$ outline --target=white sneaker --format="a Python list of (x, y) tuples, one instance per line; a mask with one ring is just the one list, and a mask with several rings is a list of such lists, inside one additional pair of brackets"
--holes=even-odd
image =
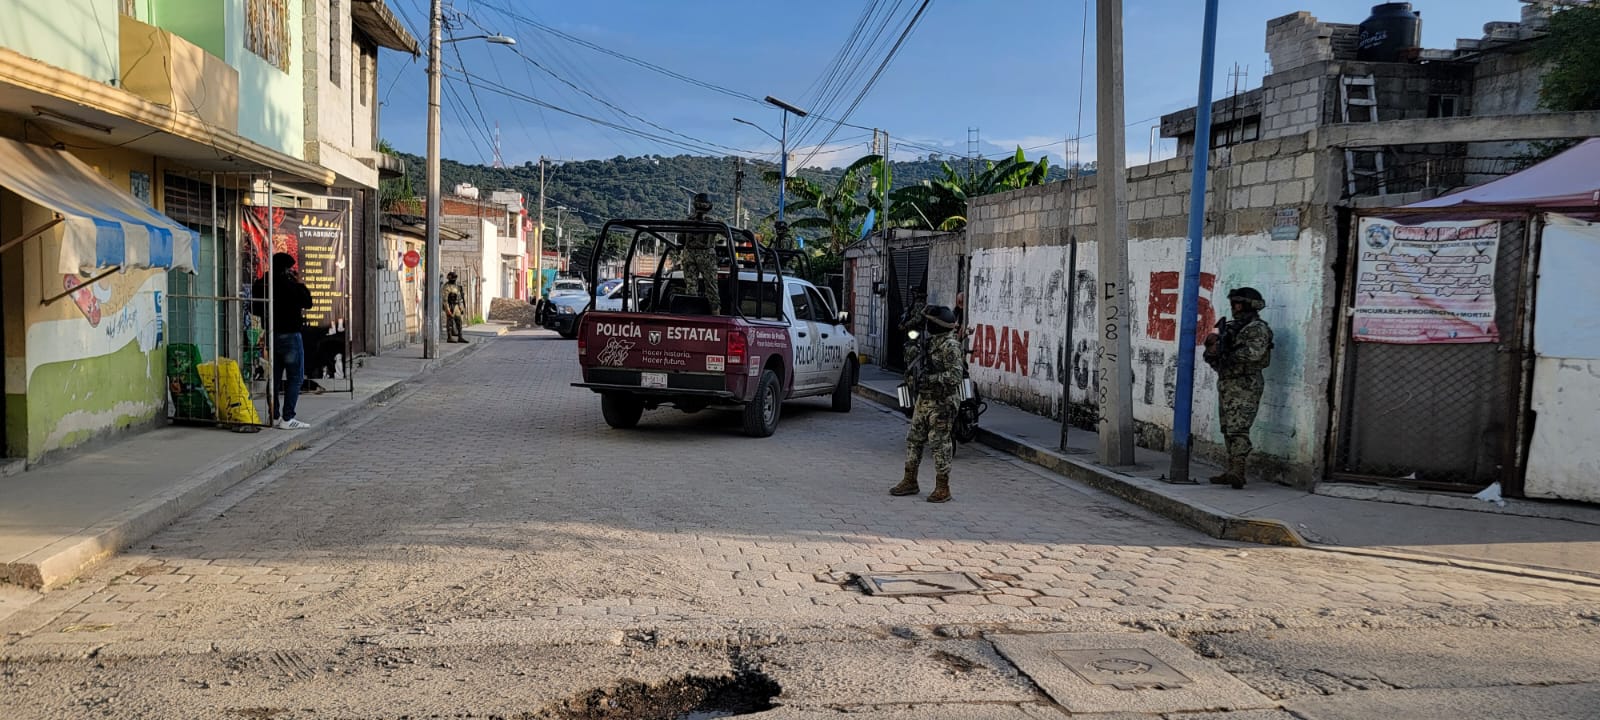
[(287, 429), (291, 430), (306, 429), (312, 427), (312, 425), (301, 421), (297, 419), (281, 420), (278, 426), (281, 429)]

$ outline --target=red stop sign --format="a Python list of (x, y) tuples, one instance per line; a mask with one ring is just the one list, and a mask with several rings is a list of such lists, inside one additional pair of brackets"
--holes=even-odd
[(414, 250), (408, 250), (403, 257), (403, 262), (407, 268), (415, 268), (420, 264), (421, 258), (418, 252)]

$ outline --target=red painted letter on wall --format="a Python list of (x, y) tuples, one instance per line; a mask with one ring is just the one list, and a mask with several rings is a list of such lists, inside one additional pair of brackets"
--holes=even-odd
[[(1150, 272), (1147, 302), (1147, 337), (1169, 342), (1174, 340), (1178, 326), (1178, 312), (1181, 284), (1181, 274), (1173, 271)], [(1209, 298), (1215, 283), (1215, 276), (1210, 273), (1202, 273), (1200, 278), (1201, 292), (1199, 298), (1198, 324), (1195, 341), (1199, 344), (1215, 323), (1215, 313)]]

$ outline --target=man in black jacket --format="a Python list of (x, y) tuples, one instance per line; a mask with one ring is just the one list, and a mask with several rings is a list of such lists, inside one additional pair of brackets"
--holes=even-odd
[[(300, 282), (295, 271), (296, 260), (291, 254), (279, 252), (273, 256), (270, 291), (272, 313), (266, 324), (274, 346), (271, 413), (274, 427), (285, 429), (304, 429), (312, 426), (295, 418), (296, 408), (305, 375), (305, 351), (302, 331), (304, 327), (304, 311), (312, 307), (312, 296), (304, 284)], [(266, 277), (252, 283), (252, 296), (259, 299), (269, 297)], [(255, 303), (255, 314), (264, 316), (267, 304)], [(281, 403), (277, 399), (281, 392), (283, 397)]]

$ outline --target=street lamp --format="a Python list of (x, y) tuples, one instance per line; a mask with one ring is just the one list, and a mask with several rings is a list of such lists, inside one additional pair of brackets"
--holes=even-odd
[(688, 208), (690, 217), (694, 216), (693, 199), (697, 192), (682, 185), (676, 185), (677, 188), (685, 192), (689, 197)]
[(563, 205), (558, 205), (557, 208), (558, 213), (556, 231), (557, 229), (558, 255), (560, 259), (566, 262), (568, 276), (571, 276), (570, 259), (563, 251), (564, 247), (564, 233), (562, 223), (564, 213), (568, 208)]
[(429, 100), (427, 124), (427, 194), (425, 251), (426, 285), (424, 312), (423, 355), (425, 359), (437, 359), (441, 316), (440, 240), (439, 233), (441, 217), (440, 178), (440, 105), (441, 82), (440, 45), (467, 40), (482, 39), (492, 44), (516, 45), (515, 39), (504, 35), (478, 35), (442, 40), (443, 14), (443, 0), (431, 0), (428, 66), (429, 82)]
[[(787, 225), (785, 221), (786, 187), (788, 177), (787, 164), (787, 119), (790, 113), (802, 118), (807, 116), (808, 112), (798, 107), (769, 95), (765, 97), (765, 102), (779, 108), (782, 112), (782, 136), (774, 138), (780, 142), (780, 179), (779, 216), (780, 240), (786, 241), (786, 232)], [(756, 124), (734, 117), (735, 121), (755, 127), (770, 137), (774, 137)]]

